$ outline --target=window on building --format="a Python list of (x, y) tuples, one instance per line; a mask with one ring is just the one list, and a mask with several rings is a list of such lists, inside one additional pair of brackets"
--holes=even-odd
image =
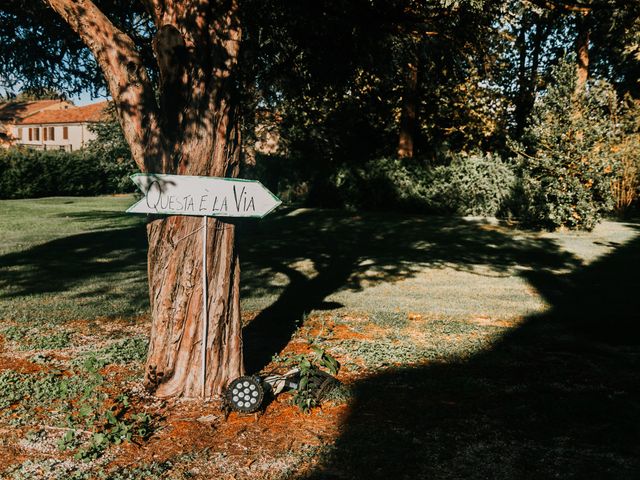
[(69, 127), (65, 126), (63, 128), (63, 139), (67, 140), (68, 138), (68, 128)]
[(20, 140), (22, 140), (22, 128), (18, 128), (17, 131), (17, 138)]
[(43, 140), (46, 141), (48, 140), (48, 128), (44, 127), (43, 130)]
[(33, 131), (34, 135), (34, 139), (35, 141), (39, 141), (40, 139), (40, 129), (38, 128), (34, 128)]
[(30, 142), (31, 140), (32, 142), (33, 138), (32, 128), (29, 128), (28, 131), (28, 138)]
[(49, 140), (54, 141), (55, 139), (55, 128), (53, 127), (49, 127)]

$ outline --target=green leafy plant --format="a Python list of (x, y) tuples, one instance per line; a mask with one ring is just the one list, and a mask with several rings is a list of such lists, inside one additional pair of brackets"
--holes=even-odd
[[(87, 401), (81, 405), (76, 414), (70, 418), (71, 423), (93, 429), (93, 433), (86, 444), (81, 447), (75, 454), (76, 459), (87, 461), (99, 458), (110, 445), (118, 445), (124, 442), (130, 442), (135, 439), (145, 440), (153, 433), (152, 416), (144, 412), (136, 413), (132, 412), (129, 400), (126, 395), (119, 395), (114, 401), (107, 398), (105, 402), (93, 402)], [(62, 448), (66, 448), (68, 444), (67, 440), (72, 441), (73, 437), (69, 435), (69, 439), (65, 439), (58, 445)], [(105, 409), (105, 404), (111, 403), (109, 407)]]
[(80, 375), (67, 376), (57, 372), (30, 374), (19, 373), (11, 370), (6, 370), (0, 373), (0, 410), (15, 404), (21, 409), (29, 410), (44, 403), (53, 404), (65, 404), (69, 400), (88, 392), (93, 392), (101, 380)]
[(51, 326), (47, 326), (44, 331), (21, 326), (12, 326), (2, 330), (2, 334), (7, 340), (19, 343), (19, 350), (48, 350), (66, 348), (71, 342), (71, 336), (70, 332), (62, 330), (50, 330)]
[(27, 333), (25, 329), (18, 326), (12, 326), (5, 329), (1, 332), (5, 339), (11, 341), (15, 342), (19, 342), (25, 337)]
[(454, 156), (449, 165), (436, 166), (429, 174), (428, 183), (425, 193), (425, 198), (430, 210), (461, 215), (471, 215), (494, 216), (502, 211), (507, 201), (511, 198), (516, 181), (516, 177), (513, 168), (495, 155), (467, 154), (463, 152)]
[(28, 349), (41, 350), (46, 350), (61, 349), (67, 347), (71, 342), (71, 333), (64, 331), (34, 337), (28, 344)]
[(79, 443), (79, 438), (78, 440), (75, 430), (70, 429), (65, 432), (65, 434), (58, 440), (57, 445), (59, 450), (63, 450), (72, 449), (77, 447)]
[(146, 356), (148, 347), (148, 340), (143, 337), (133, 337), (117, 341), (100, 350), (86, 354), (75, 360), (75, 365), (81, 365), (85, 368), (98, 369), (110, 364), (124, 364), (132, 362), (140, 362), (144, 360)]
[(78, 448), (75, 455), (77, 459), (90, 460), (100, 457), (109, 446), (147, 438), (153, 433), (153, 418), (147, 412), (135, 412), (127, 395), (121, 394), (114, 398), (103, 390), (104, 378), (100, 371), (106, 363), (104, 359), (90, 356), (84, 359), (82, 367), (74, 370), (70, 376), (67, 372), (24, 374), (9, 370), (0, 372), (0, 414), (15, 418), (19, 425), (26, 423), (41, 409), (43, 404), (47, 406), (48, 417), (50, 421), (67, 430), (58, 441), (58, 448), (65, 450)]
[(292, 400), (292, 404), (296, 405), (299, 409), (306, 413), (321, 403), (323, 394), (328, 393), (327, 386), (335, 385), (337, 381), (329, 375), (338, 375), (340, 367), (340, 363), (332, 356), (319, 346), (311, 344), (313, 355), (300, 354), (287, 356), (278, 358), (286, 365), (293, 366), (299, 368), (299, 383), (294, 393)]

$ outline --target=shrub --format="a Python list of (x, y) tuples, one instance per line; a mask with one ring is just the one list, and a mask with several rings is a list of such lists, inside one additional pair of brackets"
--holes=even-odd
[(335, 173), (331, 182), (334, 187), (338, 203), (349, 208), (362, 208), (378, 210), (401, 208), (407, 210), (421, 210), (425, 208), (427, 170), (424, 165), (414, 161), (392, 157), (381, 157), (369, 161), (362, 165), (352, 165), (346, 164)]
[(463, 153), (455, 156), (449, 165), (435, 167), (431, 173), (426, 191), (426, 199), (431, 209), (443, 212), (464, 215), (471, 215), (494, 216), (502, 211), (508, 199), (511, 198), (516, 179), (513, 169), (498, 157), (490, 154), (483, 155), (479, 154), (468, 155)]
[(553, 230), (560, 227), (591, 230), (600, 219), (603, 213), (610, 210), (612, 206), (610, 187), (615, 165), (612, 155), (612, 149), (620, 134), (616, 120), (618, 106), (615, 90), (606, 82), (591, 82), (585, 92), (576, 94), (575, 59), (570, 57), (559, 64), (553, 72), (551, 85), (537, 103), (532, 114), (532, 118), (523, 138), (524, 146), (515, 148), (520, 154), (520, 179), (517, 198), (517, 212), (525, 224), (533, 227)]
[(451, 214), (492, 216), (498, 214), (506, 200), (511, 197), (515, 181), (515, 175), (511, 167), (492, 154), (471, 154), (462, 153), (454, 156), (448, 165), (430, 167), (415, 160), (384, 157), (370, 161), (360, 168), (343, 168), (335, 177), (334, 184), (344, 205), (354, 208), (387, 209), (402, 209), (406, 211), (434, 212)]
[(117, 159), (109, 161), (90, 151), (64, 152), (60, 151), (40, 151), (22, 148), (0, 149), (0, 198), (30, 198), (59, 195), (66, 196), (86, 196), (111, 193), (118, 193), (131, 190), (128, 184), (134, 185), (127, 177), (132, 172), (131, 167), (126, 162), (118, 163)]
[(100, 193), (104, 193), (106, 181), (105, 174), (92, 158), (86, 156), (81, 152), (41, 151), (21, 149), (0, 150), (0, 198), (21, 198), (38, 197), (54, 195), (94, 195)]
[(517, 194), (519, 199), (518, 215), (526, 226), (550, 230), (565, 227), (572, 229), (592, 230), (601, 218), (603, 211), (610, 209), (609, 185), (606, 180), (607, 174), (602, 166), (599, 170), (596, 165), (591, 165), (586, 162), (569, 166), (560, 164), (557, 159), (546, 156), (522, 162), (522, 175)]

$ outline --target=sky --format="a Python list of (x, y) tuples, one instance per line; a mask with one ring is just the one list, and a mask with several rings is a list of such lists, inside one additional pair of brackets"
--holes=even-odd
[[(74, 105), (79, 106), (83, 106), (89, 104), (100, 102), (107, 100), (111, 100), (111, 97), (104, 97), (92, 98), (89, 92), (85, 92), (77, 96), (72, 96), (68, 98)], [(0, 95), (4, 96), (7, 94), (8, 90), (0, 85)], [(14, 93), (17, 90), (13, 90)]]
[(112, 97), (103, 98), (105, 97), (94, 98), (92, 99), (89, 93), (85, 91), (82, 95), (74, 97), (70, 97), (70, 100), (77, 106), (82, 106), (93, 103), (101, 102), (105, 100), (110, 100)]

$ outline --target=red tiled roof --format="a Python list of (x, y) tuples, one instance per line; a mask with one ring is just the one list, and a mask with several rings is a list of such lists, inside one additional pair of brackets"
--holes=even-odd
[(66, 104), (71, 106), (71, 104), (65, 101), (59, 100), (39, 100), (37, 101), (12, 101), (0, 104), (0, 122), (5, 123), (13, 123), (37, 113), (41, 110), (56, 106), (56, 104)]
[(28, 124), (72, 123), (98, 122), (104, 119), (105, 113), (104, 111), (109, 102), (105, 101), (79, 107), (71, 107), (66, 109), (42, 111), (25, 119), (18, 123), (23, 125)]

